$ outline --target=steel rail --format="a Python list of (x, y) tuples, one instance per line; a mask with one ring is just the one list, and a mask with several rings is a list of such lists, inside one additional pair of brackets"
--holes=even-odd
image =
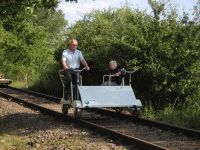
[(101, 126), (95, 124), (84, 120), (74, 118), (70, 116), (67, 116), (61, 113), (38, 105), (19, 98), (13, 96), (8, 94), (1, 91), (0, 90), (0, 95), (15, 102), (22, 104), (26, 107), (30, 108), (34, 110), (40, 111), (42, 113), (53, 116), (63, 121), (64, 122), (72, 122), (80, 126), (98, 133), (102, 135), (107, 136), (111, 139), (119, 141), (119, 139), (122, 144), (131, 145), (132, 145), (139, 149), (160, 150), (168, 150), (168, 148), (165, 148), (161, 146), (151, 143), (147, 141), (141, 140), (141, 139), (126, 135)]
[(174, 133), (181, 134), (183, 134), (189, 137), (194, 138), (200, 138), (200, 130), (190, 129), (191, 128), (180, 127), (166, 123), (161, 122), (159, 121), (155, 121), (147, 119), (141, 118), (135, 118), (132, 116), (128, 114), (121, 113), (117, 113), (113, 111), (105, 109), (93, 109), (91, 110), (101, 114), (108, 115), (113, 117), (117, 117), (123, 119), (128, 119), (143, 125), (151, 126), (164, 130), (170, 131)]
[(45, 98), (51, 101), (53, 101), (59, 103), (61, 99), (61, 98), (53, 96), (52, 96), (45, 94), (33, 91), (22, 89), (9, 86), (5, 88), (7, 88), (12, 89), (18, 91), (24, 92), (35, 96)]
[[(180, 134), (180, 133), (192, 138), (200, 138), (200, 130), (191, 129), (189, 128), (181, 127), (166, 123), (158, 121), (148, 120), (150, 119), (139, 118), (135, 118), (132, 116), (128, 114), (121, 113), (117, 113), (113, 111), (105, 109), (99, 109), (101, 108), (94, 109), (95, 108), (91, 109), (87, 109), (87, 110), (91, 110), (101, 114), (108, 115), (114, 117), (118, 117), (122, 119), (128, 119), (143, 125), (151, 126), (164, 130), (170, 131), (175, 133)], [(32, 91), (21, 89), (16, 88), (12, 87), (7, 87), (9, 88), (20, 91), (28, 93), (36, 96), (43, 97), (44, 97), (50, 100), (57, 102), (59, 102), (61, 98), (57, 97), (51, 96), (44, 94)]]

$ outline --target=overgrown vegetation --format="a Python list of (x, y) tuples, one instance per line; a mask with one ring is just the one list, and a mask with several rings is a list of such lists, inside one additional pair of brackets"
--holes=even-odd
[(59, 47), (64, 39), (64, 35), (66, 31), (65, 26), (66, 28), (67, 23), (64, 19), (64, 15), (60, 11), (56, 11), (55, 9), (57, 2), (55, 1), (47, 2), (49, 1), (40, 1), (30, 2), (23, 0), (19, 1), (11, 1), (13, 2), (6, 1), (2, 1), (0, 7), (0, 59), (1, 63), (0, 72), (4, 73), (8, 77), (14, 80), (21, 80), (25, 81), (27, 85), (31, 85), (35, 81), (39, 79), (40, 73), (42, 70), (46, 70), (48, 68), (49, 64), (54, 63), (53, 54), (54, 50)]
[[(168, 2), (162, 0), (158, 1), (148, 0), (152, 10), (152, 14), (125, 6), (119, 9), (113, 9), (101, 11), (95, 11), (86, 15), (66, 32), (65, 27), (66, 23), (61, 12), (54, 11), (54, 7), (48, 7), (39, 5), (37, 9), (33, 8), (30, 14), (30, 9), (24, 8), (20, 9), (14, 18), (9, 14), (0, 21), (0, 58), (2, 63), (0, 71), (4, 73), (11, 78), (19, 80), (25, 78), (33, 84), (32, 88), (61, 96), (61, 85), (58, 76), (59, 62), (62, 50), (67, 47), (65, 39), (75, 38), (79, 40), (79, 47), (83, 52), (87, 60), (93, 62), (92, 67), (98, 68), (98, 70), (105, 70), (109, 60), (114, 59), (118, 61), (121, 67), (129, 69), (138, 69), (133, 78), (133, 87), (137, 95), (146, 105), (144, 109), (144, 116), (151, 118), (173, 122), (190, 127), (199, 128), (200, 122), (197, 118), (200, 118), (200, 86), (199, 72), (200, 62), (200, 16), (200, 1), (198, 0), (194, 8), (194, 15), (191, 20), (186, 12), (181, 17), (177, 14), (176, 9)], [(85, 76), (85, 81), (92, 80), (91, 76)], [(100, 78), (96, 73), (95, 78)]]

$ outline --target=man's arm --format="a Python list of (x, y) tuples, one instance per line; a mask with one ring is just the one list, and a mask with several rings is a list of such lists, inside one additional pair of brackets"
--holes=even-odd
[(90, 70), (90, 68), (84, 58), (82, 60), (81, 58), (81, 63), (85, 66), (87, 70)]
[(111, 75), (114, 76), (120, 76), (121, 74), (121, 72), (117, 72), (117, 73)]
[(62, 65), (64, 70), (69, 69), (69, 67), (67, 63), (66, 64), (66, 59), (64, 57), (61, 61)]

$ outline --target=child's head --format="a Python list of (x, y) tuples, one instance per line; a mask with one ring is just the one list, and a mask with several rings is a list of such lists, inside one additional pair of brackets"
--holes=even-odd
[(117, 62), (114, 60), (113, 60), (109, 62), (109, 69), (113, 70), (117, 68)]

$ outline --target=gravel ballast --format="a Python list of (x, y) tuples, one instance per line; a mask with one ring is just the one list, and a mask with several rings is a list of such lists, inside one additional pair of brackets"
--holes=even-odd
[(106, 137), (102, 137), (95, 133), (87, 130), (76, 127), (72, 122), (67, 124), (60, 121), (50, 116), (42, 114), (38, 112), (24, 107), (9, 100), (3, 99), (5, 98), (0, 97), (0, 150), (11, 149), (33, 149), (56, 150), (120, 150), (133, 149), (133, 147), (127, 147), (114, 142)]

